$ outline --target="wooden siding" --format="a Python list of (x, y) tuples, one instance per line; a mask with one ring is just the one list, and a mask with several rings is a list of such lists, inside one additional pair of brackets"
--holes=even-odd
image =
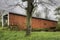
[[(13, 14), (9, 14), (9, 24), (12, 25), (18, 25), (19, 29), (22, 29), (20, 30), (25, 29), (26, 29), (26, 16), (19, 15)], [(32, 18), (32, 28), (44, 28), (55, 27), (57, 23), (56, 21), (52, 21), (40, 19), (36, 18)]]

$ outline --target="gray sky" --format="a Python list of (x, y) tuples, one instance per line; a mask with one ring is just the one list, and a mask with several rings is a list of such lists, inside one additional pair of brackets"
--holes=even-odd
[[(60, 6), (60, 0), (57, 1), (57, 0), (36, 0), (34, 2), (36, 1), (36, 2), (39, 2), (40, 4), (35, 4), (33, 3), (33, 4), (35, 6), (35, 5), (38, 5), (35, 10), (33, 16), (35, 16), (35, 18), (37, 13), (39, 13), (39, 17), (41, 17), (41, 18), (45, 18), (46, 15), (46, 12), (44, 12), (46, 8), (47, 7), (50, 10), (47, 16), (48, 16), (48, 19), (51, 19), (51, 20), (59, 20), (55, 18), (59, 16), (53, 14), (55, 14), (55, 11), (54, 11), (58, 6)], [(24, 15), (26, 15), (26, 10), (25, 9), (27, 6), (28, 5), (28, 2), (27, 1), (26, 2), (22, 2), (22, 0), (0, 0), (0, 10), (5, 10), (10, 12), (19, 13)], [(16, 4), (18, 3), (18, 4), (20, 4), (20, 6), (18, 5), (17, 7)], [(20, 6), (22, 6), (20, 7)], [(23, 7), (21, 8), (21, 7)]]

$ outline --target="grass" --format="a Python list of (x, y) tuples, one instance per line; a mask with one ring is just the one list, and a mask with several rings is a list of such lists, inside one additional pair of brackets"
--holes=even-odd
[(2, 30), (1, 26), (0, 28), (0, 40), (60, 40), (60, 32), (33, 32), (32, 31), (31, 36), (26, 37), (25, 35), (25, 31), (14, 31), (6, 30)]

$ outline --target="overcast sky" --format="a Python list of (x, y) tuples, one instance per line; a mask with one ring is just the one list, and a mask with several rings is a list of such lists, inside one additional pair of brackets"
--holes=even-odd
[[(36, 14), (39, 13), (39, 17), (41, 17), (41, 18), (45, 18), (46, 15), (46, 13), (44, 12), (46, 8), (46, 6), (50, 10), (47, 16), (48, 16), (48, 19), (51, 19), (51, 20), (59, 20), (55, 18), (59, 16), (54, 15), (55, 14), (55, 11), (54, 11), (57, 7), (60, 6), (60, 0), (57, 1), (57, 0), (35, 0), (34, 2), (39, 2), (40, 4), (36, 4), (36, 3), (35, 4), (33, 3), (33, 5), (35, 6), (35, 5), (38, 5), (36, 8), (35, 11), (34, 11), (35, 13), (32, 15), (36, 17)], [(26, 10), (25, 9), (27, 6), (28, 2), (26, 1), (25, 2), (22, 2), (22, 0), (0, 0), (0, 10), (5, 10), (10, 12), (19, 13), (24, 15), (26, 14)], [(16, 6), (17, 3), (20, 4), (20, 6)], [(42, 5), (42, 4), (44, 4)], [(21, 6), (21, 7), (20, 7)]]

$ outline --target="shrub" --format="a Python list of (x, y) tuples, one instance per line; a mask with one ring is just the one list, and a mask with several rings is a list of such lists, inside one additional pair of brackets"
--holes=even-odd
[(32, 31), (48, 31), (48, 28), (33, 28)]
[(2, 26), (2, 22), (0, 22), (0, 26)]
[(60, 31), (60, 24), (57, 25), (55, 30), (58, 31)]
[(9, 28), (10, 30), (14, 30), (18, 31), (19, 29), (17, 25), (10, 25)]
[(44, 31), (55, 32), (56, 30), (55, 31), (56, 27), (51, 27), (49, 28), (33, 28), (32, 31)]

